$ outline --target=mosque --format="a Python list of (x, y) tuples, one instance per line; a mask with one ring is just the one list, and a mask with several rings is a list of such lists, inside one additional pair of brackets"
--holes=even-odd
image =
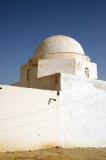
[(20, 71), (20, 81), (16, 83), (9, 85), (0, 85), (0, 130), (0, 151), (3, 152), (7, 151), (28, 150), (40, 149), (42, 148), (55, 146), (70, 147), (106, 147), (106, 82), (104, 81), (98, 80), (97, 71), (97, 64), (91, 62), (90, 58), (85, 54), (83, 48), (77, 41), (70, 37), (62, 35), (56, 35), (48, 38), (41, 42), (37, 48), (35, 52), (34, 56), (29, 59), (27, 64), (22, 65)]
[(67, 36), (61, 35), (55, 35), (57, 36), (52, 36), (43, 41), (37, 48), (35, 53), (34, 56), (29, 59), (28, 63), (22, 66), (21, 67), (21, 71), (20, 82), (19, 82), (13, 85), (20, 86), (34, 88), (48, 89), (53, 90), (59, 90), (59, 84), (56, 84), (60, 81), (56, 80), (57, 79), (56, 74), (61, 72), (66, 73), (77, 76), (84, 77), (92, 79), (97, 79), (97, 66), (95, 63), (91, 63), (89, 57), (84, 54), (84, 51), (81, 45), (75, 40), (74, 39)]

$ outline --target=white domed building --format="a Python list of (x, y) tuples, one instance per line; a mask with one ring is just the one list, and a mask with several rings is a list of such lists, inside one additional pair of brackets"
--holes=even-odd
[[(89, 57), (85, 55), (84, 51), (82, 47), (77, 41), (70, 37), (62, 35), (55, 35), (57, 36), (52, 36), (46, 39), (42, 42), (40, 44), (37, 48), (35, 53), (33, 57), (29, 59), (29, 62), (21, 67), (21, 75), (20, 82), (14, 85), (18, 85), (26, 87), (36, 88), (52, 89), (56, 89), (57, 86), (51, 82), (50, 81), (53, 81), (53, 75), (57, 73), (63, 72), (64, 73), (69, 73), (69, 74), (92, 79), (97, 79), (97, 66), (95, 63), (91, 63)], [(47, 82), (48, 80), (51, 85), (52, 86), (48, 86)], [(45, 81), (45, 77), (47, 80), (47, 81)], [(54, 76), (54, 80), (55, 82), (55, 78)], [(38, 80), (42, 80), (42, 84), (41, 81)], [(51, 77), (52, 75), (52, 79)]]
[(27, 64), (24, 64), (21, 68), (20, 82), (15, 83), (11, 85), (0, 85), (0, 152), (10, 151), (27, 150), (32, 150), (39, 149), (47, 147), (60, 146), (65, 147), (106, 147), (106, 81), (97, 80), (97, 67), (96, 63), (90, 62), (90, 58), (85, 54), (83, 48), (77, 41), (72, 38), (62, 35), (55, 35), (57, 36), (52, 36), (44, 40), (37, 48), (33, 57), (30, 58)]

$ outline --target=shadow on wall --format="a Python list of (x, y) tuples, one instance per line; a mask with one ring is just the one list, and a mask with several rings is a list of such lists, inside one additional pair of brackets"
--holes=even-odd
[(60, 91), (61, 90), (60, 73), (53, 74), (43, 77), (39, 78), (33, 77), (33, 78), (31, 77), (29, 72), (28, 71), (26, 83), (21, 82), (21, 81), (10, 85), (15, 86), (30, 88), (42, 89), (47, 90), (53, 90)]

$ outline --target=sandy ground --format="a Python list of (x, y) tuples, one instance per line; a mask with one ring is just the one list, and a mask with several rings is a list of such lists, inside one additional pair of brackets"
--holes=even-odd
[(98, 148), (100, 149), (94, 148), (73, 148), (69, 149), (68, 147), (68, 149), (59, 147), (55, 147), (55, 148), (44, 149), (33, 151), (24, 151), (10, 152), (0, 153), (0, 160), (106, 160), (106, 148)]

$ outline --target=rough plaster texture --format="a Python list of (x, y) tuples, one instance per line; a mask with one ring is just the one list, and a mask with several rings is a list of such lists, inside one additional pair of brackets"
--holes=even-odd
[[(2, 89), (0, 91), (0, 152), (5, 151), (21, 150), (36, 149), (45, 147), (50, 146), (56, 146), (59, 140), (59, 133), (58, 110), (60, 105), (58, 104), (59, 99), (58, 101), (57, 91), (53, 91), (34, 89), (23, 88), (19, 87), (1, 85)], [(52, 98), (51, 100), (49, 99)]]
[(72, 38), (67, 36), (61, 35), (57, 35), (49, 37), (42, 42), (40, 44), (37, 48), (35, 53), (35, 57), (37, 55), (41, 55), (43, 53), (58, 52), (73, 52), (77, 53), (84, 54), (84, 52), (82, 46), (78, 43), (80, 42), (78, 42)]
[(68, 146), (73, 147), (71, 146), (86, 147), (106, 147), (106, 82), (97, 80), (92, 80), (84, 79), (66, 74), (62, 74), (61, 77), (61, 87), (62, 91), (61, 95), (62, 97), (61, 112), (61, 116), (63, 113), (63, 116), (61, 120), (61, 132), (65, 133), (61, 135), (61, 144), (64, 146)]
[[(52, 36), (44, 40), (37, 48), (34, 56), (29, 59), (28, 63), (21, 66), (20, 81), (20, 82), (15, 83), (12, 85), (25, 87), (32, 88), (49, 89), (53, 90), (57, 87), (55, 83), (55, 77), (50, 75), (53, 75), (51, 74), (61, 73), (59, 72), (67, 73), (78, 76), (83, 77), (87, 77), (91, 79), (97, 79), (97, 66), (95, 63), (91, 63), (89, 57), (85, 55), (82, 47), (77, 41), (70, 37), (65, 36), (61, 35), (55, 35), (57, 36)], [(28, 77), (29, 73), (27, 72), (30, 71), (30, 75), (28, 79)]]
[(92, 79), (97, 79), (98, 78), (97, 71), (97, 64), (95, 63), (85, 61), (77, 60), (76, 61), (76, 68), (75, 72), (76, 76), (79, 76), (84, 78), (85, 76), (86, 78), (85, 72), (85, 68), (88, 68), (89, 72), (89, 78)]
[[(19, 82), (12, 84), (13, 86), (17, 86), (31, 88), (43, 89), (48, 90), (55, 90), (59, 91), (60, 89), (60, 74), (58, 73), (42, 77), (38, 78), (36, 78), (36, 73), (34, 68), (31, 68), (30, 71), (31, 75), (32, 75), (34, 76), (30, 76), (29, 80), (25, 79), (27, 78), (22, 77), (22, 80)], [(27, 74), (26, 73), (26, 71), (25, 71), (23, 75)]]
[(31, 77), (30, 82), (30, 87), (33, 88), (43, 89), (50, 90), (55, 90), (59, 91), (60, 89), (60, 75), (58, 72), (57, 74), (53, 74), (51, 75), (38, 78)]
[(61, 73), (60, 77), (60, 81), (61, 89), (60, 95), (57, 95), (57, 91), (53, 91), (36, 89), (27, 88), (10, 86), (1, 85), (2, 89), (0, 89), (0, 110), (1, 108), (0, 117), (0, 151), (6, 151), (23, 150), (36, 149), (54, 146), (60, 145), (63, 147), (106, 147), (106, 82), (97, 80), (92, 80), (84, 78), (77, 77), (67, 74)]
[(38, 78), (41, 77), (57, 73), (64, 72), (62, 73), (67, 73), (78, 76), (82, 77), (86, 77), (85, 72), (85, 68), (88, 68), (89, 72), (89, 77), (87, 78), (96, 79), (97, 79), (97, 67), (96, 63), (92, 63), (87, 61), (88, 60), (79, 59), (78, 56), (72, 59), (56, 58), (51, 59), (47, 59), (39, 60), (38, 63), (38, 69), (37, 76)]
[(41, 77), (53, 74), (62, 72), (66, 73), (75, 74), (75, 60), (73, 59), (45, 59), (43, 60), (39, 60), (38, 63), (38, 71), (37, 76), (38, 78)]
[[(29, 63), (22, 66), (21, 67), (20, 82), (16, 83), (15, 83), (12, 85), (18, 86), (35, 88), (46, 89), (52, 89), (54, 90), (57, 86), (55, 82), (56, 78), (56, 76), (55, 78), (56, 73), (61, 73), (59, 72), (67, 73), (78, 76), (82, 77), (86, 77), (85, 69), (87, 68), (88, 70), (88, 78), (93, 79), (97, 79), (97, 65), (94, 63), (89, 62), (89, 61), (86, 56), (77, 54), (71, 54), (61, 53), (62, 57), (59, 58), (57, 54), (56, 53), (54, 57), (45, 58), (36, 60), (32, 62), (27, 62)], [(28, 71), (30, 71), (30, 75), (28, 79)], [(58, 77), (57, 80), (58, 82)], [(47, 55), (46, 53), (45, 55)], [(69, 56), (70, 54), (70, 58)], [(50, 54), (49, 55), (50, 57)]]

